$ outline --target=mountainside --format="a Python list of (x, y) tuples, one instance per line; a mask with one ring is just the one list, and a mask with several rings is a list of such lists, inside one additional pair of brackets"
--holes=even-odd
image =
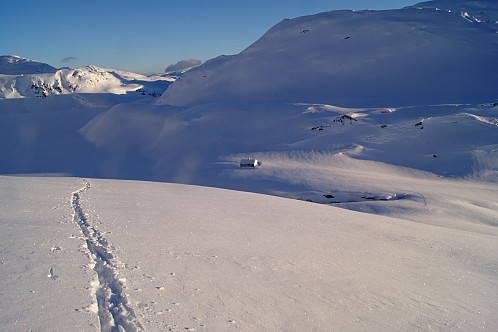
[(175, 76), (146, 76), (138, 74), (90, 66), (57, 69), (49, 65), (34, 61), (13, 56), (0, 56), (0, 98), (39, 97), (46, 97), (53, 94), (86, 93), (103, 93), (124, 94), (130, 92), (135, 92), (146, 95), (160, 96), (175, 79)]
[[(374, 11), (336, 11), (282, 21), (267, 32), (264, 36), (238, 55), (218, 57), (190, 71), (180, 80), (171, 85), (159, 100), (159, 104), (182, 105), (194, 105), (206, 103), (232, 101), (325, 103), (344, 106), (392, 106), (422, 104), (466, 102), (481, 102), (496, 98), (497, 75), (492, 74), (498, 71), (498, 26), (496, 22), (496, 3), (491, 1), (433, 1), (398, 10)], [(450, 4), (449, 10), (441, 10)]]

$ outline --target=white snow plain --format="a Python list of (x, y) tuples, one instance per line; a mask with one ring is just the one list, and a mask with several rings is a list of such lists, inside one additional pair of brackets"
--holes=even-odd
[[(96, 179), (0, 177), (0, 198), (2, 202), (2, 291), (1, 312), (2, 330), (97, 330), (156, 331), (171, 330), (222, 331), (241, 330), (245, 331), (434, 330), (493, 330), (497, 325), (497, 242), (495, 227), (464, 230), (451, 228), (452, 217), (448, 217), (446, 227), (424, 224), (433, 217), (429, 214), (417, 222), (351, 211), (329, 206), (270, 196), (212, 188), (174, 184)], [(496, 195), (498, 187), (482, 184), (471, 189), (475, 193), (491, 191)], [(425, 183), (425, 189), (440, 192), (441, 182)], [(449, 208), (443, 201), (432, 201), (431, 209)], [(467, 184), (455, 183), (449, 191), (468, 190)], [(496, 201), (487, 201), (496, 220)], [(467, 206), (469, 212), (484, 207), (460, 205), (460, 210)], [(107, 304), (98, 306), (96, 298)]]

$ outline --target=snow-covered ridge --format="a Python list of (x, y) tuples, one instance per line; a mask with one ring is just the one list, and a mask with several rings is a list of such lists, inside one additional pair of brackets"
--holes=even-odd
[(0, 56), (0, 98), (41, 97), (56, 94), (83, 93), (103, 93), (124, 94), (130, 92), (135, 92), (145, 95), (160, 96), (176, 78), (171, 76), (146, 76), (138, 74), (102, 68), (93, 65), (80, 67), (62, 68), (58, 69), (39, 62), (12, 56)]
[[(334, 11), (282, 21), (269, 30), (266, 34), (240, 54), (215, 58), (185, 74), (182, 79), (172, 84), (160, 99), (159, 104), (182, 105), (197, 105), (205, 103), (235, 101), (324, 103), (352, 107), (484, 102), (495, 98), (498, 77), (489, 73), (498, 72), (498, 34), (487, 24), (477, 22), (494, 19), (496, 5), (481, 0), (479, 10), (474, 2), (459, 2), (456, 6), (445, 6), (446, 1), (437, 1), (420, 5), (397, 10), (375, 11)], [(458, 14), (434, 8), (458, 9)], [(461, 11), (476, 19), (463, 19)], [(475, 4), (467, 9), (466, 4)]]
[(440, 0), (434, 1), (421, 2), (409, 8), (442, 10), (459, 15), (464, 19), (470, 22), (481, 23), (489, 26), (493, 29), (498, 30), (498, 2), (494, 1), (453, 0)]

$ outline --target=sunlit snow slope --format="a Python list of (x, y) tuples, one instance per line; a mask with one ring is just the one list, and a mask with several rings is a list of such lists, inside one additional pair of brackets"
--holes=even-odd
[(374, 11), (336, 11), (282, 21), (271, 29), (260, 39), (241, 53), (233, 56), (221, 56), (210, 61), (186, 74), (184, 78), (174, 83), (159, 100), (161, 104), (186, 105), (231, 101), (324, 103), (343, 106), (358, 106), (415, 105), (437, 103), (475, 102), (496, 97), (498, 82), (498, 62), (497, 5), (495, 1), (436, 1), (398, 10)]

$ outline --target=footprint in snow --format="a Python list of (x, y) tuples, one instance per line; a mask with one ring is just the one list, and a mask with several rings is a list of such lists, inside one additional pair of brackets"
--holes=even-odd
[(47, 277), (53, 279), (51, 280), (55, 280), (60, 276), (55, 275), (53, 271), (53, 268), (51, 267), (50, 266), (49, 273), (47, 276)]

